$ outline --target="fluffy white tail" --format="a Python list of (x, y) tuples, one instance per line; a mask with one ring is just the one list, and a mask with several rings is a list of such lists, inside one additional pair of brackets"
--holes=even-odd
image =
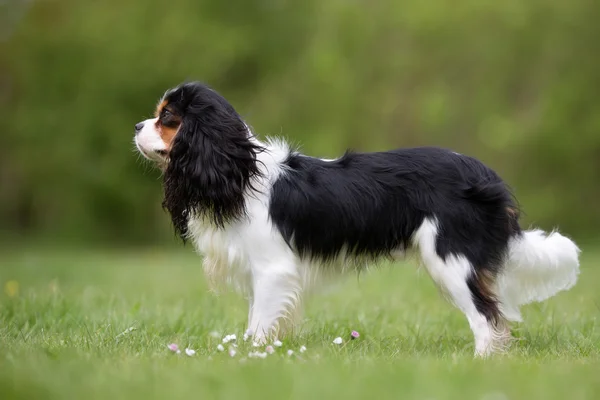
[(573, 241), (557, 232), (553, 232), (547, 235), (541, 230), (526, 231), (512, 239), (509, 245), (509, 255), (507, 265), (497, 280), (497, 293), (501, 306), (501, 311), (509, 321), (522, 321), (519, 306), (529, 303), (543, 301), (562, 291), (567, 290), (574, 286), (577, 280), (579, 272), (579, 249)]

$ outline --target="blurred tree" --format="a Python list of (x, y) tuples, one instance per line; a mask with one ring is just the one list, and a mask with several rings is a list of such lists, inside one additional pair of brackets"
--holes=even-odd
[(548, 228), (560, 223), (566, 232), (582, 235), (593, 233), (600, 220), (595, 198), (599, 198), (600, 150), (600, 52), (598, 47), (600, 3), (592, 0), (544, 0), (492, 2), (431, 0), (426, 2), (246, 0), (219, 2), (204, 0), (82, 2), (73, 0), (35, 1), (0, 53), (0, 131), (0, 226), (9, 233), (36, 234), (68, 239), (104, 240), (116, 243), (145, 242), (163, 239), (172, 232), (160, 207), (161, 190), (157, 173), (141, 161), (132, 148), (133, 124), (149, 115), (163, 91), (185, 79), (202, 79), (224, 94), (261, 135), (283, 135), (317, 156), (335, 156), (348, 147), (365, 151), (417, 145), (441, 145), (478, 157), (499, 171), (514, 188), (528, 216), (525, 223), (534, 222)]

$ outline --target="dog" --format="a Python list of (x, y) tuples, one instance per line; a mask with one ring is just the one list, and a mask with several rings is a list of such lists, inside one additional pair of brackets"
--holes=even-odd
[(575, 285), (579, 272), (579, 248), (572, 240), (555, 231), (547, 234), (540, 230), (522, 230), (519, 224), (519, 208), (509, 188), (495, 172), (474, 158), (441, 148), (431, 147), (410, 148), (370, 153), (348, 152), (336, 159), (319, 159), (302, 154), (280, 139), (260, 140), (226, 99), (202, 82), (186, 82), (166, 92), (159, 102), (154, 117), (136, 124), (134, 142), (141, 154), (158, 165), (163, 173), (164, 198), (163, 206), (170, 215), (175, 231), (185, 241), (191, 241), (203, 258), (204, 271), (211, 282), (229, 284), (246, 294), (249, 300), (248, 333), (256, 343), (265, 343), (296, 324), (301, 300), (317, 284), (352, 271), (360, 271), (377, 260), (403, 258), (408, 251), (416, 255), (436, 284), (465, 315), (474, 336), (475, 356), (484, 356), (504, 350), (510, 337), (509, 321), (521, 321), (520, 306), (532, 302), (540, 302)]

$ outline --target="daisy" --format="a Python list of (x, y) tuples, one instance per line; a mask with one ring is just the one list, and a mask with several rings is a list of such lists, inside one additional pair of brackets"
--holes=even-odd
[(195, 355), (196, 353), (196, 351), (192, 349), (186, 348), (185, 351), (186, 355), (190, 356), (190, 357)]

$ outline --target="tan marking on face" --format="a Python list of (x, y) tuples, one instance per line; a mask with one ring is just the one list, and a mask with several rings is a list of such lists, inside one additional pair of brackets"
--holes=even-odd
[(159, 134), (161, 138), (165, 144), (168, 150), (170, 150), (172, 145), (173, 140), (177, 133), (179, 128), (177, 127), (178, 128), (166, 127), (161, 125), (157, 127)]
[[(167, 101), (166, 100), (161, 102), (157, 108), (157, 120), (155, 126), (158, 133), (165, 145), (167, 151), (170, 151), (173, 141), (178, 131), (181, 124), (181, 119), (173, 110), (169, 108)], [(167, 110), (170, 113), (167, 119), (163, 120), (163, 110)]]
[(158, 105), (155, 111), (155, 116), (157, 119), (160, 115), (160, 112), (161, 114), (163, 108), (168, 104), (167, 100), (162, 100)]

